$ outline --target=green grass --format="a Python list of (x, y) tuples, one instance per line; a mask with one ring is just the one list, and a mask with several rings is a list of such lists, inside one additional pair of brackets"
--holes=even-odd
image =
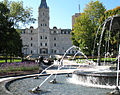
[[(12, 62), (21, 62), (23, 60), (19, 59), (16, 59), (12, 60)], [(0, 63), (5, 63), (5, 60), (0, 60)], [(8, 59), (7, 62), (10, 62), (10, 59)]]
[[(103, 60), (108, 61), (115, 61), (117, 59), (115, 58), (101, 58), (101, 61), (105, 61)], [(95, 61), (99, 60), (98, 59), (94, 59), (94, 60)], [(93, 60), (93, 59), (89, 59), (89, 60)]]
[[(115, 61), (117, 59), (115, 58), (101, 58), (101, 61), (104, 62), (104, 60), (107, 61), (112, 62), (110, 61)], [(84, 63), (86, 59), (77, 59), (76, 62), (80, 63)], [(99, 60), (98, 59), (94, 59), (94, 62), (95, 61)], [(87, 60), (92, 61), (93, 59), (89, 59)]]

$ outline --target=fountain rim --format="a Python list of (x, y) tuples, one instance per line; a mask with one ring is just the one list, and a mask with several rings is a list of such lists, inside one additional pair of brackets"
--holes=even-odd
[[(79, 71), (79, 70), (74, 71), (73, 74), (76, 74), (76, 75), (81, 75), (81, 76), (91, 76), (91, 77), (116, 77), (117, 76), (117, 71)], [(110, 74), (110, 75), (107, 75), (107, 74)], [(112, 74), (111, 74), (112, 73)], [(114, 75), (113, 75), (114, 74)]]
[[(0, 82), (0, 85), (3, 85), (1, 87), (3, 91), (4, 89), (5, 94), (8, 95), (13, 95), (12, 92), (11, 93), (8, 87), (10, 86), (11, 82), (12, 83), (19, 80), (30, 78), (34, 77), (39, 75), (40, 74), (31, 74), (33, 75), (20, 76), (19, 77), (17, 76), (12, 79), (8, 79), (4, 81)], [(58, 73), (57, 75), (62, 75), (67, 74), (71, 74), (73, 73), (66, 72), (64, 73)], [(48, 76), (52, 74), (43, 74), (41, 75), (39, 76)], [(55, 72), (53, 75), (56, 75)]]

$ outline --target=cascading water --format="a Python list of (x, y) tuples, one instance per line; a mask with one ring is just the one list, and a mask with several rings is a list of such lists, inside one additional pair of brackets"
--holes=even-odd
[[(115, 89), (116, 85), (118, 88), (119, 84), (119, 54), (118, 57), (118, 67), (117, 71), (110, 71), (112, 70), (106, 71), (109, 69), (104, 68), (106, 69), (101, 69), (89, 71), (89, 70), (84, 72), (79, 70), (77, 73), (76, 70), (73, 74), (73, 77), (77, 79), (77, 80), (86, 84), (87, 82), (87, 86), (90, 84), (92, 84), (93, 87), (101, 87), (103, 88), (109, 86), (109, 88), (113, 88), (114, 87)], [(100, 38), (98, 50), (98, 56), (99, 58), (97, 62), (97, 65), (99, 65), (100, 58), (101, 54), (100, 56), (101, 49), (100, 51), (101, 48), (103, 35), (105, 31), (107, 23), (110, 22), (109, 29), (108, 34), (107, 32), (108, 38), (106, 44), (107, 42), (107, 47), (106, 45), (107, 49), (104, 51), (109, 52), (109, 47), (110, 47), (109, 45), (110, 41), (109, 43), (110, 37), (110, 32), (112, 29), (112, 25), (114, 21), (114, 18), (119, 16), (112, 16), (114, 17), (110, 17), (103, 22), (103, 24), (99, 27), (97, 32), (96, 35), (96, 36), (97, 37), (98, 31), (100, 30), (101, 26), (103, 26)], [(58, 71), (62, 68), (64, 67), (63, 60), (66, 55), (70, 49), (71, 50), (72, 48), (76, 48), (76, 46), (73, 46), (69, 48), (64, 54), (62, 58), (59, 63), (59, 65), (57, 71)], [(40, 87), (53, 75), (55, 74), (53, 73), (47, 77), (39, 86), (33, 89), (33, 91), (38, 89), (38, 91)], [(87, 56), (83, 54), (85, 53), (81, 52), (80, 47), (78, 51), (76, 54), (75, 54), (73, 58), (75, 58), (75, 57), (79, 52), (82, 55), (87, 59)], [(56, 71), (55, 75), (54, 79), (56, 79), (52, 82), (56, 81), (57, 73)], [(94, 56), (95, 43), (94, 44), (93, 50), (93, 54)], [(45, 71), (49, 68), (48, 66), (48, 68), (43, 71)], [(90, 62), (88, 59), (87, 62)], [(96, 38), (95, 37), (95, 40), (98, 39)]]
[[(84, 85), (87, 86), (97, 87), (106, 88), (115, 88), (117, 85), (117, 90), (119, 93), (118, 89), (119, 83), (119, 61), (120, 49), (120, 45), (119, 48), (118, 61), (117, 68), (117, 72), (115, 69), (114, 71), (109, 69), (110, 70), (106, 69), (101, 69), (95, 70), (97, 69), (90, 71), (89, 70), (85, 71), (79, 70), (74, 72), (73, 74), (73, 78), (71, 78), (75, 81), (74, 82), (77, 80), (77, 84), (79, 81), (79, 83)], [(100, 39), (98, 45), (99, 45), (98, 48), (98, 57), (99, 59), (97, 60), (97, 64), (96, 68), (97, 67), (99, 66), (100, 68), (99, 64), (101, 53), (101, 49), (102, 41), (104, 33), (106, 30), (106, 29), (108, 26), (109, 24), (108, 32), (107, 34), (108, 38), (106, 42), (106, 46), (105, 53), (106, 51), (105, 56), (106, 59), (107, 57), (108, 52), (110, 57), (111, 56), (109, 51), (110, 45), (110, 40), (111, 34), (110, 36), (111, 29), (113, 32), (113, 27), (114, 29), (113, 25), (115, 22), (114, 23), (115, 19), (116, 19), (120, 18), (120, 15), (116, 15), (111, 17), (110, 17), (103, 22), (102, 25), (100, 25), (97, 31), (95, 40), (94, 41), (93, 54), (91, 55), (94, 55), (94, 51), (96, 42), (95, 42), (97, 38), (98, 32), (100, 30), (101, 26), (103, 26), (102, 29), (101, 36), (100, 34)], [(117, 19), (116, 22), (118, 21)], [(120, 28), (120, 23), (119, 26)], [(105, 60), (104, 63), (105, 65)], [(115, 94), (110, 94), (113, 95)], [(76, 80), (74, 80), (75, 78)], [(119, 95), (118, 93), (117, 95)]]

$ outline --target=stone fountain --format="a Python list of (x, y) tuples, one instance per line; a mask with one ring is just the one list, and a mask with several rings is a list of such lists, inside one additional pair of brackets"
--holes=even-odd
[[(116, 70), (112, 71), (114, 70), (104, 70), (104, 69), (96, 71), (92, 70), (94, 71), (79, 71), (81, 70), (74, 71), (73, 75), (73, 79), (74, 78), (81, 82), (91, 84), (92, 87), (105, 87), (105, 89), (108, 85), (109, 87), (112, 86), (110, 87), (114, 86), (112, 87), (116, 89), (115, 90), (107, 94), (112, 95), (120, 95), (119, 87), (120, 83), (119, 85), (119, 78), (120, 80), (119, 75), (120, 75), (119, 72), (119, 63), (120, 49), (120, 45), (119, 47), (118, 59), (117, 63), (118, 61), (117, 66), (117, 72)], [(96, 34), (98, 34), (98, 32), (101, 26), (103, 26), (102, 29), (102, 30), (99, 43), (98, 50), (98, 56), (100, 57), (100, 52), (102, 51), (100, 51), (102, 39), (104, 33), (106, 29), (109, 30), (108, 33), (109, 37), (108, 35), (108, 48), (109, 48), (110, 32), (110, 31), (114, 32), (115, 31), (120, 32), (120, 15), (117, 15), (113, 16), (107, 18), (99, 28)], [(97, 62), (98, 65), (102, 63), (100, 63), (100, 58), (99, 58)]]

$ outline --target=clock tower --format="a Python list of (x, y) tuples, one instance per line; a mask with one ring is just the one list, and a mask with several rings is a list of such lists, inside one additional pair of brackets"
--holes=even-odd
[(46, 0), (41, 0), (41, 3), (38, 9), (38, 53), (39, 55), (43, 55), (44, 56), (49, 54), (50, 52), (49, 48), (50, 46), (49, 42), (50, 43), (49, 41), (51, 40), (49, 40), (50, 38), (50, 34), (49, 30), (50, 32), (49, 25), (49, 7), (47, 5)]

